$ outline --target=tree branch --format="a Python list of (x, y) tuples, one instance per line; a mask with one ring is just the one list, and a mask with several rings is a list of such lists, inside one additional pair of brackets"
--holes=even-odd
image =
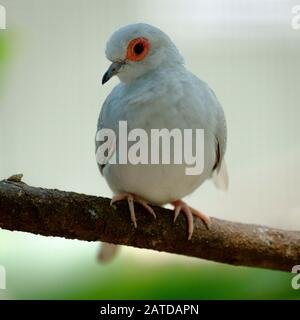
[(127, 203), (123, 202), (118, 203), (114, 208), (110, 206), (110, 199), (69, 192), (31, 187), (21, 181), (21, 176), (14, 176), (7, 180), (0, 181), (0, 228), (12, 230), (29, 232), (46, 236), (53, 236), (90, 241), (101, 241), (112, 243), (156, 250), (196, 257), (230, 264), (290, 271), (294, 265), (300, 264), (300, 232), (294, 231), (287, 231), (256, 225), (231, 222), (213, 218), (211, 226), (208, 231), (200, 220), (195, 219), (195, 227), (192, 239), (188, 242), (187, 237), (186, 222), (184, 216), (180, 215), (174, 225), (173, 220), (173, 215), (170, 210), (159, 207), (153, 207), (157, 215), (157, 219), (155, 219), (139, 205), (135, 203), (138, 226), (136, 230), (131, 223)]

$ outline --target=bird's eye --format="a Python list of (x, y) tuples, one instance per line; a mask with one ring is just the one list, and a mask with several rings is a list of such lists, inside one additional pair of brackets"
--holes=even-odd
[(144, 46), (143, 43), (137, 43), (134, 47), (133, 49), (136, 55), (140, 55), (144, 50)]
[(146, 56), (149, 51), (150, 47), (149, 41), (147, 39), (143, 38), (138, 38), (131, 40), (128, 45), (126, 59), (134, 61), (141, 61)]

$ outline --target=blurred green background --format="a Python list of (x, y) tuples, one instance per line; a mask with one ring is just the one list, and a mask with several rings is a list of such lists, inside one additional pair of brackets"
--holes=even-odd
[[(97, 118), (104, 99), (116, 83), (117, 78), (103, 88), (99, 80), (109, 64), (104, 55), (105, 43), (113, 31), (127, 23), (144, 22), (158, 26), (171, 36), (186, 60), (187, 67), (211, 85), (224, 107), (229, 129), (227, 160), (230, 176), (230, 189), (228, 193), (220, 193), (208, 182), (187, 199), (189, 203), (212, 216), (237, 221), (264, 224), (285, 229), (300, 229), (299, 165), (300, 157), (299, 143), (300, 31), (291, 29), (291, 9), (298, 1), (218, 0), (208, 1), (184, 0), (124, 0), (99, 1), (67, 0), (0, 0), (7, 12), (7, 30), (0, 30), (0, 179), (23, 171), (26, 182), (33, 185), (107, 196), (111, 194), (103, 178), (99, 175), (94, 156), (94, 137)], [(132, 248), (123, 248), (111, 264), (99, 265), (96, 260), (99, 244), (44, 237), (0, 230), (0, 264), (7, 269), (7, 290), (0, 290), (0, 299), (120, 299), (124, 298), (147, 299), (199, 299), (300, 299), (300, 291), (291, 289), (292, 274), (251, 268), (234, 267), (186, 257)]]
[(3, 82), (4, 80), (8, 57), (8, 36), (3, 32), (1, 32), (0, 35), (0, 93), (3, 89), (3, 85), (4, 86)]

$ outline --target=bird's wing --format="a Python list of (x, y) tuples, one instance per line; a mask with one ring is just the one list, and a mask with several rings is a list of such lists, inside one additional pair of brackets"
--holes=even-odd
[(221, 161), (219, 169), (215, 169), (212, 174), (212, 179), (215, 186), (219, 189), (226, 191), (228, 190), (229, 181), (227, 167), (225, 159), (223, 157), (223, 160)]
[(225, 191), (228, 189), (229, 181), (227, 167), (224, 156), (225, 155), (227, 139), (227, 127), (224, 112), (215, 94), (211, 88), (210, 90), (213, 95), (214, 95), (215, 101), (217, 105), (217, 122), (215, 134), (215, 150), (216, 158), (212, 173), (212, 178), (213, 182), (217, 188)]
[(100, 141), (97, 139), (97, 135), (100, 130), (104, 128), (107, 128), (106, 119), (106, 113), (109, 108), (110, 108), (111, 104), (115, 103), (116, 97), (117, 95), (113, 93), (115, 93), (118, 86), (108, 95), (108, 96), (104, 102), (100, 112), (99, 119), (98, 117), (97, 131), (95, 139), (95, 151), (97, 159), (98, 166), (100, 170), (101, 174), (103, 174), (103, 170), (106, 165), (111, 157), (112, 157), (116, 149), (116, 142), (117, 141), (113, 140), (107, 146), (107, 154), (108, 156), (104, 159), (105, 158), (98, 159), (97, 151), (102, 144), (107, 142), (105, 141)]
[(202, 112), (206, 113), (211, 122), (211, 126), (209, 129), (210, 133), (214, 136), (215, 140), (215, 159), (213, 169), (212, 167), (211, 177), (216, 187), (220, 189), (227, 190), (229, 182), (228, 181), (228, 177), (226, 165), (224, 158), (225, 153), (226, 149), (227, 137), (227, 128), (226, 121), (223, 109), (219, 102), (217, 97), (213, 90), (203, 81), (191, 73), (190, 74), (192, 80), (191, 82), (194, 86), (196, 93), (201, 95), (202, 105)]

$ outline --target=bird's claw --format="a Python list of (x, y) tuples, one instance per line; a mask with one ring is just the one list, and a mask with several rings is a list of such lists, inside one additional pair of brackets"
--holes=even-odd
[(127, 200), (130, 213), (131, 217), (131, 221), (133, 222), (135, 228), (137, 228), (137, 223), (135, 213), (134, 202), (136, 202), (140, 204), (155, 218), (156, 218), (156, 215), (153, 209), (149, 206), (147, 202), (138, 196), (130, 193), (122, 193), (124, 194), (120, 194), (113, 196), (113, 197), (110, 204), (112, 207), (114, 203), (123, 200)]
[(189, 207), (186, 203), (181, 200), (176, 200), (178, 201), (171, 202), (174, 207), (174, 222), (175, 222), (180, 213), (181, 212), (182, 212), (186, 215), (188, 227), (188, 239), (189, 241), (192, 237), (193, 231), (194, 229), (193, 216), (195, 216), (203, 221), (207, 228), (209, 228), (210, 224), (210, 218), (201, 212), (193, 208)]

